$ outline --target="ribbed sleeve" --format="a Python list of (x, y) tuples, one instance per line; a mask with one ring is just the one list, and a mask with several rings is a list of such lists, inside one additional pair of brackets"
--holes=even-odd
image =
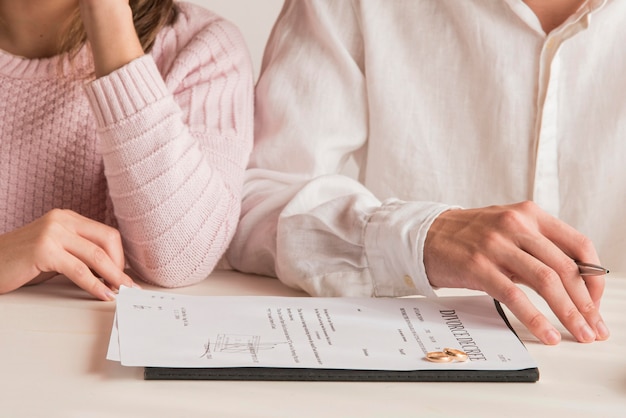
[(234, 233), (239, 215), (243, 176), (252, 141), (252, 73), (247, 51), (239, 33), (232, 25), (197, 7), (181, 4), (182, 11), (175, 26), (161, 33), (153, 52), (104, 77), (87, 84), (85, 90), (97, 122), (98, 150), (102, 157), (107, 182), (116, 220), (122, 235), (129, 264), (144, 280), (164, 287), (174, 287), (192, 284), (205, 278), (213, 269), (226, 249)]

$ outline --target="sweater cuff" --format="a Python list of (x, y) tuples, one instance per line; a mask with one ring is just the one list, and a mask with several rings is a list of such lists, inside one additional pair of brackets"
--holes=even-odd
[(160, 99), (169, 93), (161, 75), (151, 55), (145, 55), (134, 60), (117, 70), (105, 76), (86, 84), (85, 89), (87, 96), (95, 115), (99, 128), (104, 128), (127, 118)]
[(376, 296), (391, 296), (422, 295), (432, 297), (436, 295), (427, 278), (423, 258), (424, 244), (428, 230), (439, 214), (452, 208), (451, 206), (428, 202), (405, 202), (393, 199), (385, 201), (379, 210), (370, 218), (365, 231), (365, 247), (369, 266), (373, 281)]

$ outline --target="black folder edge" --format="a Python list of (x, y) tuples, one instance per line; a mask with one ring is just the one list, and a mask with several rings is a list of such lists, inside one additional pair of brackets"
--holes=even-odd
[[(307, 368), (246, 367), (212, 368), (180, 368), (158, 367), (144, 367), (144, 380), (203, 380), (256, 381), (366, 381), (379, 382), (527, 382), (531, 383), (539, 380), (539, 372), (538, 367), (518, 370), (412, 370), (406, 371), (386, 370), (329, 369)], [(494, 300), (497, 310), (510, 330), (520, 339), (508, 320), (499, 302)]]

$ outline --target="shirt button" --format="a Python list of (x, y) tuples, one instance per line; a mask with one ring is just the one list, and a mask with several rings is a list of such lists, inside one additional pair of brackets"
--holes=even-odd
[(411, 288), (415, 289), (415, 285), (412, 279), (409, 275), (404, 275), (404, 281), (407, 286)]

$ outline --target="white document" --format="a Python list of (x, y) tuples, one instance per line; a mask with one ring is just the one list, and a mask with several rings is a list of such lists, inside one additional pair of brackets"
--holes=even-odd
[[(524, 346), (509, 328), (499, 313), (493, 300), (487, 296), (424, 298), (334, 298), (243, 296), (188, 296), (123, 287), (118, 295), (116, 315), (107, 359), (119, 361), (125, 366), (150, 367), (270, 367), (378, 370), (439, 370), (443, 368), (475, 370), (518, 370), (537, 367)], [(440, 351), (446, 348), (461, 349), (469, 355), (469, 361), (440, 364), (427, 361), (425, 357), (427, 352)]]

